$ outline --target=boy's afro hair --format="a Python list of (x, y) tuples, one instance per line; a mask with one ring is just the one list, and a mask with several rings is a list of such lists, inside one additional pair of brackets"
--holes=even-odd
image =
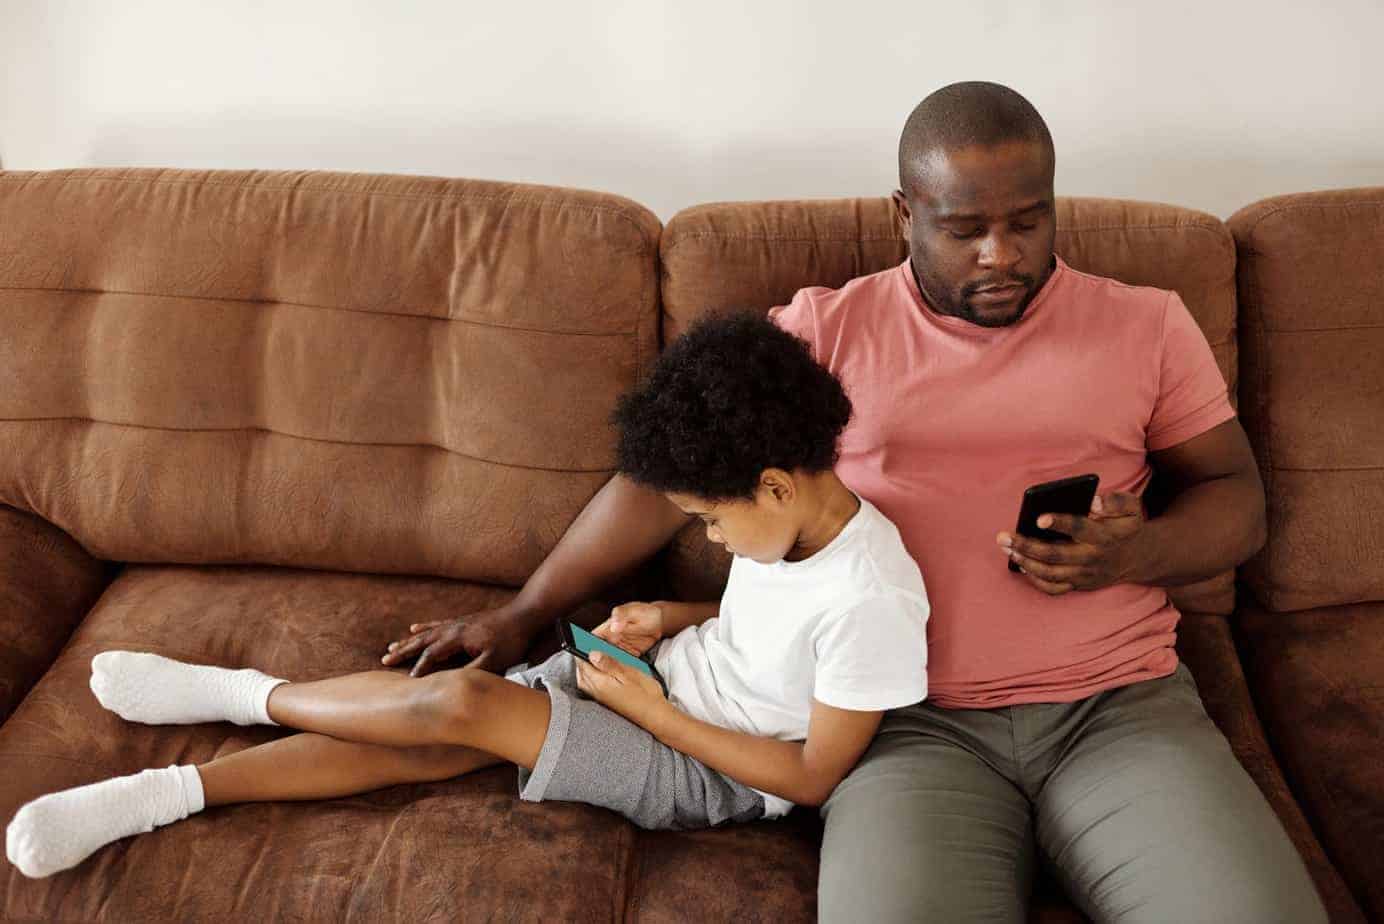
[(752, 499), (762, 472), (769, 467), (818, 473), (832, 468), (838, 457), (837, 441), (853, 413), (849, 399), (836, 377), (816, 361), (806, 343), (758, 314), (713, 317), (696, 325), (663, 351), (646, 382), (620, 399), (613, 417), (619, 429), (617, 468), (633, 480), (657, 491), (682, 493), (714, 501)]

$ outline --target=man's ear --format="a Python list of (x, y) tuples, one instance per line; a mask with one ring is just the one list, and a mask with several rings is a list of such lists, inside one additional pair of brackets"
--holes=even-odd
[(912, 215), (906, 197), (902, 191), (897, 189), (892, 192), (891, 196), (894, 206), (897, 220), (903, 237), (911, 240), (912, 234)]

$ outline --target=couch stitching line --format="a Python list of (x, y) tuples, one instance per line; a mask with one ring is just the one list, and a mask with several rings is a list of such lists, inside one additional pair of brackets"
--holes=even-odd
[(262, 298), (236, 298), (224, 296), (171, 294), (104, 289), (41, 287), (0, 286), (0, 291), (31, 292), (54, 292), (99, 295), (105, 294), (174, 299), (190, 299), (203, 301), (230, 302), (245, 305), (278, 305), (315, 310), (335, 311), (445, 323), (458, 323), (493, 329), (563, 336), (634, 337), (638, 330), (623, 329), (611, 332), (584, 330), (551, 330), (493, 323), (462, 317), (443, 317), (432, 315), (418, 315), (401, 312), (383, 311)]
[(308, 436), (257, 426), (215, 428), (203, 427), (164, 427), (155, 425), (110, 421), (78, 416), (57, 416), (28, 418), (0, 418), (0, 424), (9, 423), (75, 422), (138, 430), (183, 434), (232, 433), (261, 434), (330, 445), (377, 448), (394, 448), (435, 450), (472, 461), (504, 468), (567, 474), (587, 474), (613, 472), (612, 467), (582, 468), (556, 468), (497, 461), (473, 455), (432, 443), (360, 442)]
[(862, 236), (856, 235), (793, 237), (775, 235), (733, 234), (711, 231), (705, 232), (685, 232), (673, 238), (672, 242), (662, 249), (662, 254), (666, 256), (686, 241), (694, 239), (712, 238), (730, 241), (756, 241), (786, 243), (816, 243), (820, 242), (839, 243), (863, 243), (884, 241), (902, 243), (906, 243), (905, 239), (897, 235), (883, 236)]

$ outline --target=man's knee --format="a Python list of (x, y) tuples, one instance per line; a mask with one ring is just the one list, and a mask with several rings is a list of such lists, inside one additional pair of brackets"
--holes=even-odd
[[(1276, 862), (1271, 859), (1252, 870), (1242, 870), (1238, 876), (1228, 876), (1220, 884), (1209, 884), (1202, 894), (1203, 902), (1193, 907), (1183, 907), (1184, 915), (1199, 914), (1206, 920), (1255, 924), (1327, 924), (1328, 917), (1314, 885), (1303, 864), (1295, 856)], [(1166, 883), (1166, 888), (1177, 888), (1175, 883)], [(1143, 919), (1158, 920), (1160, 916), (1154, 915)], [(1196, 918), (1184, 916), (1181, 920), (1192, 920)], [(1153, 902), (1148, 907), (1157, 907), (1159, 903)]]
[(1327, 924), (1328, 918), (1310, 877), (1296, 870), (1266, 869), (1259, 875), (1197, 883), (1178, 877), (1171, 879), (1152, 876), (1146, 881), (1130, 883), (1126, 888), (1113, 888), (1098, 897), (1074, 895), (1077, 903), (1096, 919), (1129, 924), (1160, 924), (1167, 921), (1209, 921), (1250, 924)]

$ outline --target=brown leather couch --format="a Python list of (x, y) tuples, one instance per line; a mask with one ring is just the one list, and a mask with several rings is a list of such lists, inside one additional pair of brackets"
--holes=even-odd
[[(509, 598), (611, 472), (610, 409), (669, 337), (709, 310), (766, 310), (806, 284), (834, 285), (903, 260), (905, 250), (886, 199), (711, 205), (686, 210), (663, 227), (649, 211), (618, 196), (502, 183), (319, 173), (83, 170), (0, 174), (0, 720), (0, 819), (41, 793), (155, 766), (194, 762), (284, 734), (277, 728), (130, 725), (100, 708), (86, 686), (92, 655), (119, 646), (304, 679), (378, 667), (380, 650), (410, 622), (455, 615)], [(1384, 189), (1269, 199), (1229, 221), (1169, 206), (1099, 199), (1060, 199), (1058, 250), (1074, 267), (1178, 290), (1207, 333), (1255, 442), (1269, 490), (1270, 544), (1242, 573), (1173, 592), (1185, 612), (1179, 644), (1213, 716), (1292, 834), (1337, 922), (1384, 916), (1384, 744), (1384, 272)], [(808, 920), (813, 917), (819, 822), (804, 810), (781, 822), (694, 833), (643, 832), (602, 809), (519, 803), (513, 771), (497, 767), (457, 781), (399, 787), (334, 802), (226, 807), (103, 849), (72, 871), (34, 882), (4, 864), (4, 920)], [(727, 563), (692, 531), (604, 601), (671, 592), (702, 598), (717, 591)], [(1034, 921), (1082, 920), (1049, 883), (1035, 896)]]

